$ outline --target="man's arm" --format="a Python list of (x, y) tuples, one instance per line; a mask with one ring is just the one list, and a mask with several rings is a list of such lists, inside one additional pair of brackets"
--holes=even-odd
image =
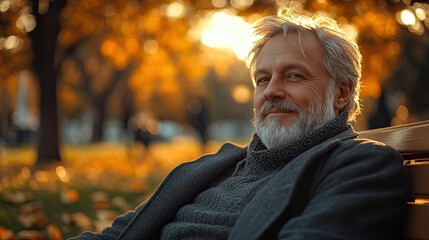
[(344, 150), (334, 151), (327, 164), (320, 169), (314, 182), (314, 186), (309, 202), (302, 215), (292, 219), (284, 225), (279, 234), (279, 238), (290, 239), (389, 239), (389, 237), (396, 237), (400, 229), (401, 220), (406, 210), (406, 204), (408, 196), (408, 183), (406, 171), (402, 164), (402, 158), (396, 151), (391, 148), (365, 142)]

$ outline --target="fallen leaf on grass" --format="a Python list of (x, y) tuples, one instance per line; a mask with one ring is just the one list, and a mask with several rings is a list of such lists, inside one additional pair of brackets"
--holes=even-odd
[(83, 213), (81, 212), (78, 212), (70, 214), (70, 220), (72, 224), (74, 224), (79, 227), (81, 231), (92, 231), (93, 229), (93, 224), (90, 218)]

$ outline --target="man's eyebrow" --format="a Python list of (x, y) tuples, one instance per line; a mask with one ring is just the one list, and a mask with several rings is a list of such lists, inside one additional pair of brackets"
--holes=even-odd
[(267, 73), (267, 71), (263, 68), (258, 68), (260, 69), (255, 69), (253, 76), (255, 79), (257, 75)]
[[(310, 70), (306, 65), (298, 63), (284, 63), (286, 64), (281, 64), (281, 69), (282, 71), (286, 69), (288, 70), (292, 69), (296, 69), (305, 71), (307, 74)], [(269, 71), (265, 69), (267, 68), (261, 67), (263, 68), (259, 68), (255, 69), (254, 73), (253, 75), (255, 79), (258, 74), (263, 74), (268, 72)]]

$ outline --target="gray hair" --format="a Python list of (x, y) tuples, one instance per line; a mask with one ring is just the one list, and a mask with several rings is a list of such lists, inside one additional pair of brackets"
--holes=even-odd
[(348, 121), (353, 121), (361, 112), (361, 108), (359, 96), (360, 92), (361, 66), (362, 57), (358, 46), (355, 40), (338, 26), (335, 20), (322, 16), (314, 16), (310, 17), (296, 14), (287, 9), (280, 9), (276, 16), (269, 16), (261, 19), (254, 24), (254, 34), (259, 38), (254, 43), (247, 57), (247, 65), (251, 72), (252, 81), (255, 81), (253, 74), (257, 57), (264, 45), (274, 36), (281, 34), (286, 38), (288, 33), (297, 33), (300, 40), (303, 31), (308, 31), (312, 32), (320, 42), (325, 51), (325, 56), (323, 60), (323, 64), (330, 76), (335, 82), (344, 83), (352, 86), (351, 99), (344, 110), (350, 112)]

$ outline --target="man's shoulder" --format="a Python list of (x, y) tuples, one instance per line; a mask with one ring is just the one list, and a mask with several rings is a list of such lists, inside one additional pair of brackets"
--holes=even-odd
[(232, 150), (235, 151), (242, 151), (247, 149), (247, 145), (243, 145), (230, 141), (225, 141), (221, 146), (219, 150), (219, 152), (222, 151)]
[(377, 165), (382, 164), (386, 166), (389, 165), (393, 165), (402, 166), (403, 162), (403, 159), (399, 152), (392, 147), (382, 142), (371, 139), (357, 137), (343, 140), (333, 152), (333, 158), (344, 163), (349, 163), (355, 165), (365, 164), (366, 165)]
[(352, 144), (357, 150), (364, 151), (374, 151), (387, 153), (389, 154), (400, 155), (398, 151), (392, 147), (384, 143), (383, 142), (368, 138), (363, 138), (358, 136), (358, 137), (353, 139), (349, 139), (350, 144)]

